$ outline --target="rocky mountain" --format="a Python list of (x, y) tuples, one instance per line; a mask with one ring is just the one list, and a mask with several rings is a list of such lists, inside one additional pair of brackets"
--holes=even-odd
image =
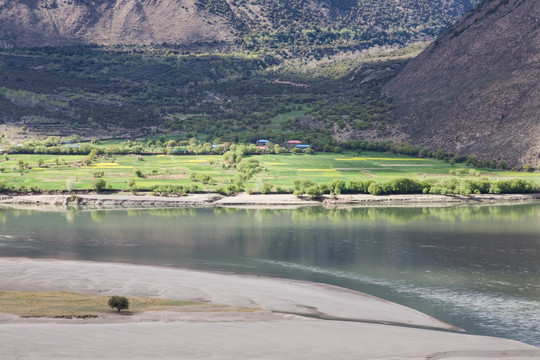
[(469, 12), (457, 23), (451, 27), (423, 52), (406, 66), (385, 88), (385, 92), (392, 97), (396, 105), (392, 127), (402, 134), (404, 140), (416, 145), (470, 155), (485, 159), (506, 159), (512, 164), (540, 164), (540, 0), (485, 0), (474, 10)]
[(437, 35), (466, 11), (476, 5), (479, 0), (399, 0), (271, 0), (23, 0), (0, 0), (0, 47), (60, 46), (78, 44), (116, 45), (125, 44), (236, 44), (239, 49), (255, 51), (269, 49), (276, 52), (303, 54), (313, 51), (323, 53), (362, 48), (378, 45), (398, 45), (431, 38)]
[(29, 0), (25, 1), (13, 0), (0, 0), (0, 46), (12, 47), (57, 46), (80, 44), (114, 45), (118, 44), (183, 43), (225, 41), (233, 41), (233, 30), (222, 17), (200, 10), (195, 4), (195, 0), (112, 0)]

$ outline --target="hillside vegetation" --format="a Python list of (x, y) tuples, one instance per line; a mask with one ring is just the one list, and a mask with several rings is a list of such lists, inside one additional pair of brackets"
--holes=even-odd
[(131, 0), (77, 0), (73, 1), (51, 0), (7, 0), (0, 2), (0, 47), (60, 46), (82, 44), (115, 45), (162, 44), (188, 45), (192, 49), (200, 47), (223, 50), (223, 46), (233, 47), (238, 50), (251, 51), (269, 50), (284, 56), (295, 56), (309, 54), (328, 54), (354, 49), (362, 49), (377, 45), (401, 45), (434, 37), (460, 17), (463, 13), (476, 5), (479, 0), (403, 0), (398, 3), (392, 0), (160, 0), (151, 1)]
[(310, 53), (321, 54), (331, 54), (347, 50), (371, 47), (375, 45), (401, 45), (416, 41), (425, 40), (436, 36), (466, 11), (474, 7), (478, 1), (474, 0), (434, 1), (408, 0), (397, 2), (390, 0), (267, 0), (196, 0), (196, 5), (215, 15), (224, 17), (242, 38), (242, 47), (247, 50), (273, 49), (284, 54), (306, 55)]
[(115, 137), (131, 138), (158, 133), (181, 134), (185, 140), (194, 137), (211, 142), (218, 137), (225, 141), (253, 142), (264, 137), (275, 143), (283, 143), (286, 139), (295, 138), (311, 143), (317, 151), (334, 144), (336, 137), (369, 137), (374, 130), (384, 130), (392, 104), (380, 91), (382, 85), (402, 67), (403, 63), (420, 51), (422, 46), (381, 53), (361, 53), (309, 62), (292, 60), (283, 62), (272, 56), (250, 55), (243, 53), (215, 54), (189, 54), (173, 47), (117, 48), (77, 47), (4, 50), (0, 55), (0, 117), (3, 123), (15, 124), (23, 137), (29, 129), (45, 135), (69, 136), (75, 133), (85, 136), (102, 138)]

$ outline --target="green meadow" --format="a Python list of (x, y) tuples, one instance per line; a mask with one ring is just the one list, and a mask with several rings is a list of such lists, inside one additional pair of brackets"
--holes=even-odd
[[(225, 166), (222, 155), (117, 155), (107, 156), (101, 155), (89, 165), (83, 165), (84, 155), (34, 155), (12, 154), (0, 159), (0, 181), (4, 184), (4, 188), (33, 188), (45, 191), (60, 191), (91, 190), (96, 179), (103, 179), (107, 184), (109, 189), (124, 191), (135, 185), (137, 191), (149, 191), (156, 186), (172, 185), (191, 186), (196, 183), (199, 191), (211, 192), (221, 187), (237, 183), (241, 172), (234, 166)], [(333, 180), (354, 181), (371, 181), (382, 183), (401, 178), (407, 178), (434, 183), (454, 178), (475, 180), (486, 178), (492, 181), (514, 179), (523, 179), (539, 185), (540, 179), (538, 172), (523, 172), (488, 169), (474, 169), (461, 164), (452, 165), (441, 160), (410, 157), (388, 153), (364, 152), (360, 155), (350, 152), (333, 153), (262, 155), (245, 156), (244, 159), (256, 159), (259, 163), (259, 171), (243, 181), (243, 186), (246, 191), (259, 192), (265, 183), (289, 192), (293, 190), (295, 180), (308, 180), (316, 184), (325, 184)], [(201, 182), (192, 180), (193, 174), (210, 176), (210, 181)]]

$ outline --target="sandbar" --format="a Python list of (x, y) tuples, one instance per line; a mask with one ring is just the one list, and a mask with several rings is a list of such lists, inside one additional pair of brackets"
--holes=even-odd
[(65, 291), (110, 295), (139, 296), (189, 300), (249, 309), (251, 311), (208, 311), (203, 307), (185, 311), (160, 311), (129, 315), (110, 314), (91, 320), (72, 319), (22, 318), (9, 314), (0, 314), (0, 359), (87, 358), (119, 358), (142, 359), (152, 358), (199, 359), (450, 359), (540, 359), (540, 349), (511, 340), (469, 335), (453, 331), (454, 327), (417, 311), (362, 293), (324, 284), (267, 277), (173, 268), (110, 263), (16, 258), (0, 258), (0, 290)]

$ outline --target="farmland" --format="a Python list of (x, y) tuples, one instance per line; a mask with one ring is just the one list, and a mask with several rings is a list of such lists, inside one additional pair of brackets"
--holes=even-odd
[(359, 182), (368, 181), (383, 183), (401, 178), (407, 178), (426, 183), (435, 184), (454, 179), (476, 181), (482, 179), (492, 181), (518, 179), (523, 179), (535, 184), (540, 184), (540, 177), (537, 172), (523, 172), (488, 169), (474, 169), (461, 164), (452, 165), (445, 161), (365, 151), (360, 154), (351, 152), (303, 154), (255, 155), (245, 156), (243, 161), (253, 167), (248, 173), (243, 163), (227, 164), (223, 155), (100, 155), (89, 164), (85, 164), (86, 155), (9, 154), (0, 159), (0, 181), (5, 189), (16, 189), (20, 192), (67, 192), (93, 190), (97, 179), (103, 180), (108, 186), (102, 190), (119, 191), (147, 192), (161, 186), (181, 186), (194, 192), (213, 192), (225, 187), (237, 184), (237, 191), (261, 192), (266, 184), (267, 192), (293, 192), (296, 180), (304, 180), (319, 185), (336, 180)]

